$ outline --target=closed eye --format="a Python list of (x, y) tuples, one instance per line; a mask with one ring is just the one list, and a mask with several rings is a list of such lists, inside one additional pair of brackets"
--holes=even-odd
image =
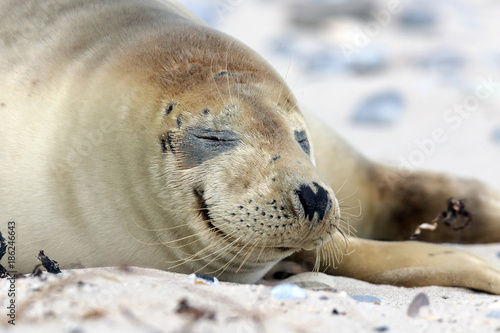
[(217, 130), (198, 128), (189, 128), (186, 132), (186, 138), (190, 143), (185, 147), (190, 146), (192, 151), (198, 154), (210, 154), (212, 155), (227, 151), (237, 146), (240, 141), (239, 135), (232, 131), (228, 130)]
[(220, 142), (229, 141), (239, 141), (239, 136), (235, 133), (231, 131), (227, 130), (217, 130), (201, 129), (197, 128), (192, 130), (191, 131), (192, 136), (202, 140), (213, 141), (222, 141)]

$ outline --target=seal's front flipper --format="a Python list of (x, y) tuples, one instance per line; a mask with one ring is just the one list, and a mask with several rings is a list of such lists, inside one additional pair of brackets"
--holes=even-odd
[[(384, 242), (359, 239), (352, 239), (348, 247), (349, 255), (344, 255), (342, 261), (337, 268), (329, 267), (320, 267), (320, 271), (324, 271), (329, 274), (350, 277), (378, 284), (387, 284), (410, 287), (425, 286), (431, 285), (465, 287), (484, 291), (494, 294), (500, 294), (500, 269), (482, 258), (454, 247), (411, 241), (399, 242)], [(318, 253), (331, 253), (331, 251), (303, 251), (292, 256), (293, 261), (304, 261), (312, 267), (316, 261)], [(327, 243), (325, 247), (333, 246), (333, 243)]]

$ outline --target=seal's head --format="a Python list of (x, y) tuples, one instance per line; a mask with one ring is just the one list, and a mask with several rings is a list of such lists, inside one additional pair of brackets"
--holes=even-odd
[(163, 64), (153, 76), (162, 86), (162, 106), (156, 110), (153, 127), (156, 131), (156, 156), (152, 164), (157, 187), (153, 196), (164, 209), (167, 226), (183, 226), (181, 231), (156, 225), (160, 239), (182, 252), (177, 263), (168, 268), (186, 272), (197, 271), (207, 274), (223, 273), (222, 278), (239, 273), (259, 270), (261, 274), (275, 262), (300, 249), (313, 249), (332, 239), (339, 222), (339, 207), (333, 191), (315, 168), (308, 129), (295, 99), (284, 82), (260, 57), (244, 46), (220, 34), (208, 34), (205, 27), (202, 36), (192, 32), (183, 39), (183, 47), (172, 52), (177, 56), (170, 58), (164, 52), (141, 55), (142, 60)]

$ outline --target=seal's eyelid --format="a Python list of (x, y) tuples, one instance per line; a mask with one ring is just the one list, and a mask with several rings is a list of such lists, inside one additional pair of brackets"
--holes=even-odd
[(218, 130), (198, 129), (194, 129), (193, 131), (192, 129), (192, 134), (199, 139), (215, 141), (236, 141), (240, 140), (240, 137), (235, 133), (231, 131), (227, 130)]

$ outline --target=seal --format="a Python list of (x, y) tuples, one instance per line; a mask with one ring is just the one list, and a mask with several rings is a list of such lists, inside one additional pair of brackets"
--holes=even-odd
[(19, 271), (28, 272), (33, 269), (33, 254), (42, 249), (62, 265), (106, 266), (124, 263), (187, 273), (196, 272), (234, 281), (256, 281), (276, 262), (300, 249), (314, 249), (332, 238), (340, 223), (338, 203), (332, 190), (314, 166), (308, 128), (289, 89), (268, 64), (247, 47), (231, 38), (204, 26), (173, 4), (154, 1), (91, 1), (3, 2), (2, 12), (16, 12), (2, 26), (2, 56), (0, 72), (5, 75), (1, 87), (2, 125), (1, 222), (14, 221), (18, 230), (16, 261)]
[[(278, 261), (296, 252), (295, 259), (323, 269), (372, 281), (411, 285), (430, 283), (465, 286), (500, 294), (500, 270), (458, 249), (452, 259), (439, 256), (426, 267), (418, 263), (442, 247), (418, 242), (386, 243), (350, 238), (350, 225), (341, 217), (339, 203), (333, 189), (353, 175), (342, 191), (350, 191), (354, 183), (360, 188), (357, 195), (365, 211), (359, 235), (369, 238), (396, 238), (404, 228), (399, 226), (430, 213), (435, 206), (418, 200), (432, 192), (435, 178), (418, 175), (429, 183), (413, 188), (421, 178), (408, 182), (400, 179), (392, 192), (380, 183), (388, 169), (369, 162), (314, 120), (306, 122), (290, 89), (276, 72), (256, 53), (233, 38), (206, 26), (181, 6), (169, 1), (150, 0), (36, 1), (0, 1), (0, 161), (0, 230), (10, 230), (15, 236), (15, 270), (28, 273), (34, 267), (34, 256), (41, 248), (63, 268), (107, 266), (123, 263), (185, 273), (213, 274), (226, 281), (256, 282)], [(493, 207), (497, 202), (487, 196), (477, 200), (485, 221), (470, 241), (498, 240), (500, 235), (479, 237), (499, 228)], [(471, 261), (469, 269), (447, 266), (444, 276), (455, 275), (455, 279), (421, 277), (443, 268), (442, 261), (456, 264)], [(331, 269), (334, 259), (355, 248), (357, 253), (347, 257), (340, 271)], [(340, 204), (350, 206), (354, 196), (340, 191)], [(433, 198), (447, 195), (455, 183), (449, 182)], [(481, 191), (477, 184), (463, 189), (473, 196)], [(398, 251), (396, 257), (389, 265), (384, 252)], [(418, 267), (425, 274), (415, 275), (404, 267)], [(311, 136), (321, 150), (314, 152)], [(415, 254), (414, 246), (423, 248)]]

